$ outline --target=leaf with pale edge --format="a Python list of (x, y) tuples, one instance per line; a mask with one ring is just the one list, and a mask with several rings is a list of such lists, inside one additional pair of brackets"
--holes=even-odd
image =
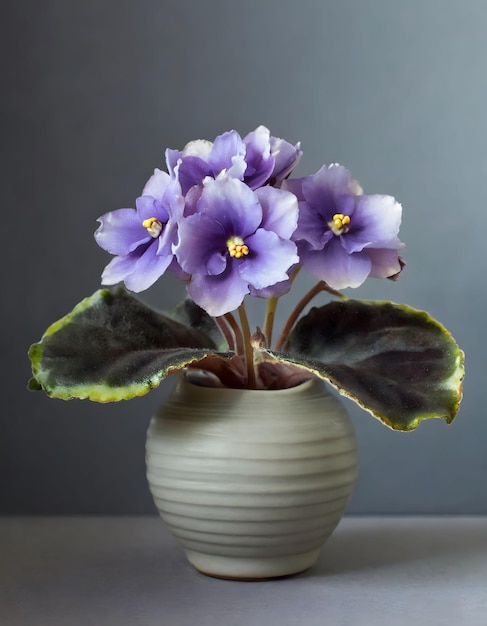
[(100, 402), (110, 402), (139, 396), (158, 386), (162, 379), (190, 364), (206, 358), (227, 359), (232, 357), (234, 353), (217, 353), (214, 341), (202, 331), (155, 312), (121, 288), (115, 291), (100, 290), (77, 305), (72, 312), (49, 327), (39, 343), (33, 344), (29, 351), (34, 378), (28, 383), (31, 390), (42, 389), (50, 396), (63, 399), (86, 398)]
[(200, 307), (190, 298), (186, 298), (176, 306), (170, 313), (171, 318), (189, 327), (202, 332), (211, 339), (218, 350), (225, 351), (228, 349), (227, 343), (219, 327), (214, 318), (209, 315), (205, 310)]
[(443, 417), (448, 423), (452, 422), (458, 410), (462, 395), (463, 364), (464, 355), (450, 334), (444, 327), (425, 312), (416, 310), (408, 306), (390, 303), (348, 300), (341, 302), (332, 302), (320, 308), (314, 308), (296, 324), (282, 353), (268, 351), (268, 356), (280, 362), (292, 363), (305, 368), (331, 383), (341, 394), (350, 398), (391, 428), (406, 431), (415, 429), (422, 419)]

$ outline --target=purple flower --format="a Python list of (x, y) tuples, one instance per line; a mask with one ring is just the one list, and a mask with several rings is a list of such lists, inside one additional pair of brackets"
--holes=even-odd
[(253, 192), (245, 183), (227, 176), (214, 180), (210, 178), (205, 180), (202, 192), (196, 206), (196, 212), (182, 220), (179, 227), (179, 242), (174, 249), (179, 263), (184, 271), (191, 275), (188, 291), (194, 302), (213, 316), (220, 316), (239, 307), (247, 293), (253, 292), (257, 296), (262, 289), (269, 295), (274, 284), (278, 291), (282, 291), (282, 283), (288, 279), (288, 270), (299, 261), (295, 244), (290, 238), (297, 225), (298, 206), (295, 196), (288, 192), (270, 187), (262, 187)]
[(254, 190), (272, 180), (277, 187), (297, 164), (302, 154), (299, 143), (294, 147), (286, 141), (271, 136), (269, 131), (265, 126), (260, 126), (243, 138), (234, 130), (230, 131), (218, 136), (213, 143), (206, 140), (198, 140), (189, 142), (182, 151), (166, 149), (166, 159), (168, 171), (179, 179), (184, 196), (192, 187), (201, 185), (206, 177), (218, 178), (222, 174), (241, 180)]
[(315, 175), (285, 182), (283, 187), (296, 194), (299, 201), (299, 220), (293, 239), (297, 242), (302, 264), (309, 272), (328, 283), (332, 288), (340, 289), (360, 286), (367, 277), (386, 278), (397, 274), (402, 268), (397, 251), (403, 246), (397, 237), (401, 220), (401, 206), (393, 197), (385, 195), (363, 195), (360, 187), (345, 168), (338, 165), (322, 166)]
[(274, 182), (274, 186), (280, 187), (281, 183), (287, 178), (299, 162), (303, 153), (299, 141), (295, 146), (282, 139), (271, 136), (270, 140), (271, 148), (271, 154), (274, 158), (274, 168), (271, 175), (271, 178)]
[(138, 293), (148, 288), (168, 269), (172, 270), (180, 277), (184, 276), (175, 259), (172, 249), (173, 244), (177, 241), (177, 225), (183, 213), (184, 201), (179, 184), (166, 173), (157, 169), (144, 187), (141, 197), (136, 199), (136, 209), (128, 208), (119, 209), (99, 217), (100, 226), (95, 233), (96, 242), (104, 249), (116, 256), (106, 267), (102, 275), (102, 284), (111, 285), (123, 281), (128, 289)]

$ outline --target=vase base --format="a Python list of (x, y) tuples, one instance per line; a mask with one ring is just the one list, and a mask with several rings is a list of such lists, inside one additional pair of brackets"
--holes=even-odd
[(222, 580), (225, 580), (241, 582), (262, 582), (274, 580), (284, 578), (289, 578), (303, 573), (309, 569), (309, 567), (302, 570), (293, 573), (262, 577), (253, 577), (233, 576), (217, 574), (212, 573), (208, 572), (195, 568), (199, 573), (205, 576)]
[(192, 551), (186, 551), (188, 560), (198, 572), (207, 576), (220, 579), (252, 582), (269, 580), (297, 575), (302, 573), (311, 567), (317, 559), (320, 549), (301, 554), (261, 558), (246, 558), (204, 554)]

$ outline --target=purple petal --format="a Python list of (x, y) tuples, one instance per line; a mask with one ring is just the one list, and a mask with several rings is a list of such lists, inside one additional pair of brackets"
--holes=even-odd
[(219, 275), (226, 269), (227, 265), (227, 260), (224, 254), (216, 252), (211, 255), (207, 263), (206, 268), (209, 275)]
[(141, 245), (150, 241), (151, 237), (143, 226), (140, 217), (134, 209), (120, 209), (107, 213), (97, 219), (100, 225), (94, 234), (95, 239), (99, 246), (112, 254), (123, 256), (127, 255)]
[(168, 212), (160, 202), (151, 196), (140, 196), (136, 201), (137, 214), (141, 225), (142, 225), (143, 221), (154, 216), (163, 224), (167, 222), (169, 218)]
[(105, 268), (102, 274), (101, 281), (102, 285), (113, 285), (125, 280), (126, 276), (133, 272), (136, 261), (138, 257), (132, 254), (132, 255), (114, 257)]
[[(355, 214), (358, 200), (356, 195), (346, 194), (337, 195), (335, 199), (335, 204), (336, 212), (346, 215), (352, 218)], [(353, 221), (354, 225), (356, 222), (355, 218)]]
[(177, 180), (172, 179), (167, 186), (160, 201), (168, 212), (170, 217), (177, 221), (182, 218), (185, 205), (185, 199), (182, 193), (181, 186)]
[(288, 191), (292, 193), (297, 197), (298, 201), (304, 201), (305, 199), (303, 191), (303, 182), (308, 178), (312, 178), (308, 176), (308, 177), (299, 178), (293, 179), (288, 179), (283, 182), (280, 188)]
[(393, 197), (385, 195), (365, 195), (363, 196), (353, 196), (356, 206), (350, 224), (350, 231), (343, 236), (343, 245), (349, 253), (360, 251), (366, 247), (375, 246), (374, 243), (385, 241), (392, 241), (397, 236), (401, 222), (401, 216), (402, 210), (401, 206)]
[(123, 257), (119, 256), (115, 257), (106, 267), (102, 275), (102, 284), (107, 285), (111, 285), (123, 281), (127, 288), (135, 292), (139, 292), (144, 290), (151, 286), (167, 269), (173, 258), (172, 254), (161, 256), (156, 254), (157, 245), (148, 245), (144, 251), (139, 250)]
[[(184, 199), (181, 188), (177, 180), (169, 176), (166, 172), (156, 169), (153, 175), (146, 184), (143, 190), (142, 195), (137, 201), (137, 209), (142, 219), (154, 216), (163, 223), (167, 222), (170, 216), (177, 220), (182, 216), (184, 208)], [(147, 198), (152, 198), (158, 202), (151, 207)], [(154, 211), (151, 215), (147, 214), (151, 211)]]
[(223, 315), (238, 308), (249, 291), (247, 283), (241, 279), (238, 273), (233, 266), (233, 263), (229, 263), (226, 271), (218, 276), (193, 275), (187, 287), (189, 294), (196, 304), (202, 308), (210, 315), (215, 317)]
[(303, 240), (309, 243), (311, 247), (317, 250), (321, 250), (334, 236), (329, 227), (326, 218), (318, 212), (311, 205), (306, 202), (299, 202), (299, 208), (298, 225), (293, 235), (293, 240), (298, 241)]
[(157, 239), (157, 255), (164, 255), (169, 254), (173, 255), (172, 248), (177, 242), (178, 225), (174, 220), (170, 219), (163, 228), (160, 235)]
[(245, 156), (246, 166), (244, 180), (251, 189), (256, 189), (268, 180), (274, 168), (274, 158), (270, 152), (270, 132), (265, 126), (260, 126), (245, 137), (243, 141), (246, 147), (246, 152)]
[(191, 215), (196, 212), (196, 208), (197, 204), (201, 196), (203, 189), (201, 186), (193, 186), (184, 197), (184, 217)]
[(398, 237), (393, 237), (392, 239), (381, 241), (374, 242), (366, 246), (363, 250), (369, 249), (382, 248), (389, 249), (397, 251), (405, 247), (405, 244), (400, 241)]
[(183, 155), (181, 151), (172, 149), (166, 149), (165, 154), (166, 165), (169, 172), (172, 176), (174, 173), (174, 171), (178, 162), (182, 157)]
[(257, 189), (256, 192), (262, 207), (263, 217), (261, 227), (267, 230), (275, 232), (284, 239), (289, 239), (296, 229), (298, 216), (298, 205), (296, 197), (292, 193), (279, 189), (268, 186)]
[(185, 281), (189, 280), (190, 276), (188, 273), (184, 272), (177, 261), (176, 257), (174, 255), (173, 258), (170, 264), (167, 269), (175, 274), (176, 277), (180, 280)]
[(225, 177), (218, 180), (207, 180), (196, 209), (222, 227), (227, 237), (238, 236), (244, 239), (258, 228), (262, 220), (262, 210), (257, 196), (245, 183), (233, 178)]
[(149, 179), (144, 187), (141, 196), (151, 196), (158, 199), (162, 198), (167, 188), (171, 181), (171, 177), (165, 172), (161, 170), (156, 168), (153, 175)]
[(357, 287), (361, 285), (369, 275), (372, 265), (371, 260), (365, 252), (360, 253), (350, 254), (343, 248), (338, 237), (334, 237), (321, 251), (316, 251), (312, 250), (302, 254), (301, 259), (304, 266), (309, 272), (325, 282), (331, 287), (335, 289), (343, 289), (347, 287)]
[(242, 260), (239, 266), (239, 271), (241, 278), (256, 289), (261, 289), (289, 279), (287, 272), (291, 266), (299, 262), (296, 245), (292, 241), (282, 239), (273, 232), (259, 229), (244, 241), (249, 248), (249, 255)]
[(291, 287), (291, 282), (289, 279), (261, 289), (256, 289), (251, 285), (249, 285), (250, 293), (251, 296), (267, 299), (274, 297), (280, 297), (288, 293)]
[(173, 259), (172, 252), (164, 255), (156, 254), (155, 246), (150, 246), (138, 260), (136, 266), (134, 273), (127, 277), (125, 281), (126, 286), (130, 289), (137, 292), (145, 290), (153, 284), (164, 273), (171, 263)]
[(150, 245), (135, 261), (132, 272), (125, 277), (124, 282), (127, 288), (135, 292), (140, 292), (145, 290), (154, 284), (157, 280), (166, 270), (172, 261), (173, 257), (172, 253), (164, 255), (157, 255), (157, 245)]
[(220, 135), (216, 138), (208, 159), (209, 164), (215, 177), (223, 170), (229, 170), (232, 166), (234, 161), (234, 157), (245, 157), (245, 146), (240, 136), (236, 131), (233, 130)]
[(189, 274), (206, 273), (209, 262), (211, 265), (211, 273), (215, 273), (215, 253), (226, 251), (227, 236), (221, 224), (202, 213), (196, 213), (184, 219), (179, 223), (179, 241), (173, 250), (182, 269)]
[(210, 165), (198, 157), (188, 156), (182, 159), (175, 168), (175, 173), (180, 184), (183, 196), (187, 193), (192, 186), (201, 184), (204, 178), (212, 175), (212, 170)]
[(271, 137), (271, 154), (274, 156), (275, 162), (274, 168), (272, 174), (272, 178), (275, 178), (278, 183), (286, 178), (293, 170), (299, 162), (303, 153), (299, 142), (294, 146), (286, 141), (275, 137)]
[(309, 204), (329, 221), (333, 214), (337, 212), (337, 198), (345, 194), (349, 195), (349, 187), (351, 179), (350, 172), (344, 167), (337, 165), (331, 165), (329, 166), (324, 166), (314, 175), (303, 179), (303, 193)]
[(247, 164), (243, 155), (237, 155), (232, 158), (232, 166), (219, 174), (220, 176), (223, 174), (239, 180), (244, 180), (244, 174), (247, 168)]
[(397, 250), (389, 249), (367, 249), (363, 251), (369, 258), (371, 262), (371, 266), (370, 277), (377, 278), (388, 278), (397, 274), (403, 269), (398, 257)]

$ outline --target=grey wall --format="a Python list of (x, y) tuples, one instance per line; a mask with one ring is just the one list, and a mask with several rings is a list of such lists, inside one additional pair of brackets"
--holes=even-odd
[[(0, 451), (0, 511), (10, 513), (138, 513), (154, 511), (144, 477), (144, 440), (150, 414), (169, 390), (170, 382), (143, 398), (115, 405), (56, 401), (24, 390), (30, 371), (25, 351), (50, 324), (99, 287), (99, 276), (108, 258), (92, 240), (96, 216), (115, 208), (131, 205), (155, 165), (161, 165), (164, 147), (182, 147), (190, 138), (211, 137), (233, 127), (245, 134), (263, 122), (277, 135), (301, 142), (306, 152), (297, 174), (313, 173), (324, 161), (346, 164), (368, 191), (394, 194), (404, 205), (402, 236), (408, 265), (398, 283), (371, 280), (353, 295), (404, 302), (429, 311), (449, 328), (467, 353), (466, 397), (454, 425), (431, 420), (409, 435), (390, 431), (350, 403), (360, 447), (361, 474), (350, 509), (353, 513), (487, 513), (487, 422), (484, 414), (487, 202), (486, 198), (487, 6), (484, 0), (352, 0), (250, 1), (212, 0), (56, 0), (2, 2), (2, 185), (2, 392)], [(169, 308), (184, 295), (180, 286), (166, 278), (142, 298), (155, 305)]]

